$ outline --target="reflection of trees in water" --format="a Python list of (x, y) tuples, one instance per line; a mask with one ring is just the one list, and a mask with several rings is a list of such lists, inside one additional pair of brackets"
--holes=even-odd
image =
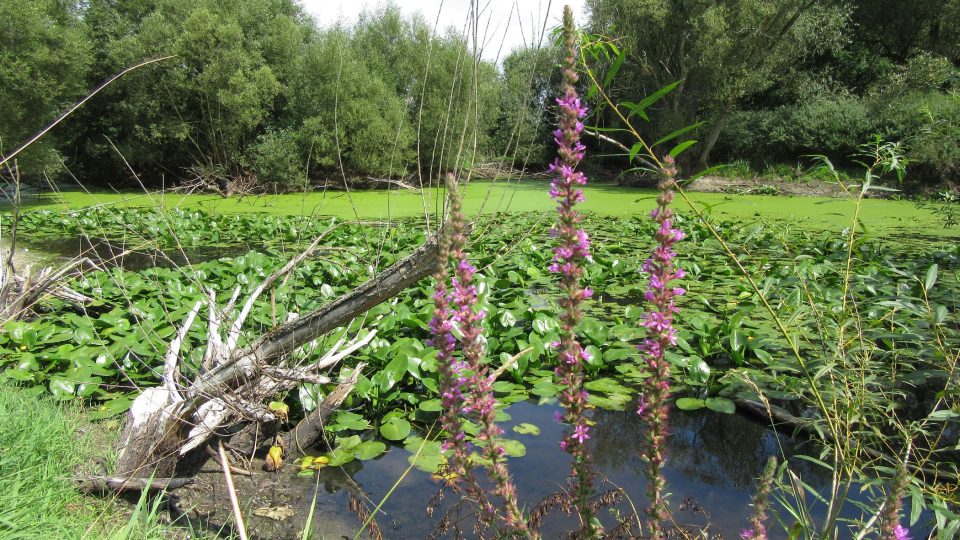
[[(667, 469), (678, 472), (687, 478), (709, 485), (751, 490), (770, 455), (782, 456), (777, 441), (778, 437), (788, 457), (799, 454), (816, 455), (816, 450), (810, 443), (799, 443), (784, 435), (779, 435), (766, 427), (736, 414), (720, 414), (707, 411), (687, 412), (674, 410), (671, 414), (667, 458)], [(622, 470), (643, 476), (645, 465), (640, 456), (644, 439), (644, 427), (642, 421), (632, 410), (624, 411), (596, 410), (593, 417), (597, 424), (591, 431), (595, 462), (600, 469)], [(812, 468), (808, 462), (791, 458), (791, 468), (814, 486), (828, 480), (824, 471)]]

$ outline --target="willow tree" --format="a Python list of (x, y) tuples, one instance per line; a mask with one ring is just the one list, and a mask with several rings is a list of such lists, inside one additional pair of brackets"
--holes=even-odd
[(276, 126), (295, 61), (314, 28), (298, 6), (290, 0), (244, 2), (237, 0), (152, 0), (145, 2), (91, 0), (86, 14), (93, 31), (97, 52), (96, 76), (103, 76), (148, 57), (176, 55), (176, 60), (158, 69), (140, 71), (113, 87), (82, 113), (91, 122), (80, 138), (86, 142), (81, 151), (94, 168), (104, 160), (117, 162), (114, 144), (138, 172), (147, 173), (146, 181), (165, 173), (175, 179), (189, 169), (219, 170), (226, 178), (240, 174), (253, 146), (269, 126)]
[(666, 100), (659, 123), (665, 131), (703, 121), (707, 130), (699, 158), (700, 165), (706, 165), (725, 121), (739, 100), (770, 88), (791, 64), (841, 42), (848, 17), (847, 7), (829, 0), (727, 0), (716, 2), (697, 0), (587, 0), (592, 27), (596, 33), (620, 37), (626, 59), (613, 92), (622, 101), (638, 100), (678, 80), (680, 85)]
[[(85, 93), (87, 72), (93, 58), (87, 28), (75, 3), (52, 0), (2, 0), (0, 4), (0, 104), (0, 154), (10, 150), (54, 118), (64, 109)], [(39, 141), (18, 156), (21, 173), (27, 177), (58, 169), (61, 165), (60, 147), (65, 140), (62, 129)]]

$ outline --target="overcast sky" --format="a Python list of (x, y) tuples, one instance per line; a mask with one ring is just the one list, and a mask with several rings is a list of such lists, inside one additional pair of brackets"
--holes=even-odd
[[(546, 16), (548, 29), (559, 24), (564, 4), (569, 4), (573, 7), (577, 23), (581, 25), (585, 18), (585, 0), (519, 0), (477, 0), (481, 11), (478, 39), (487, 43), (483, 46), (483, 58), (490, 60), (495, 59), (502, 44), (502, 50), (499, 55), (500, 61), (511, 50), (538, 38)], [(463, 30), (469, 13), (471, 0), (402, 0), (394, 2), (406, 14), (420, 12), (431, 25), (437, 20), (441, 31), (450, 26)], [(349, 24), (356, 21), (361, 11), (375, 9), (384, 2), (380, 0), (301, 0), (307, 11), (316, 18), (321, 26), (328, 26), (340, 21)], [(548, 3), (551, 9), (546, 14)]]

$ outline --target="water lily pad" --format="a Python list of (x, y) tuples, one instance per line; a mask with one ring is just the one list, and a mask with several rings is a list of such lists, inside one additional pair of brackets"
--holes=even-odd
[(344, 411), (337, 414), (334, 422), (330, 425), (334, 430), (339, 431), (347, 429), (352, 430), (362, 430), (366, 429), (370, 426), (368, 421), (364, 417), (359, 414), (348, 411)]
[(525, 422), (513, 427), (513, 431), (520, 434), (529, 435), (534, 435), (532, 436), (540, 435), (541, 431), (539, 427), (533, 424)]
[(438, 412), (442, 410), (442, 404), (441, 400), (437, 399), (433, 399), (420, 402), (418, 407), (421, 411), (428, 412)]
[(526, 447), (519, 441), (507, 439), (504, 439), (499, 441), (507, 455), (511, 457), (522, 457), (526, 455)]
[(408, 462), (420, 470), (431, 474), (437, 472), (446, 461), (441, 455), (417, 455), (415, 454), (408, 457)]
[(341, 466), (354, 460), (355, 458), (354, 450), (350, 448), (337, 447), (326, 454), (326, 456), (329, 460), (328, 465), (332, 467)]
[(676, 404), (677, 408), (681, 410), (690, 411), (701, 409), (706, 406), (704, 400), (695, 398), (685, 397), (677, 399)]
[(734, 414), (736, 407), (733, 401), (727, 398), (719, 397), (706, 398), (705, 404), (708, 409), (725, 414)]
[(380, 455), (386, 451), (386, 444), (379, 441), (366, 441), (352, 449), (357, 459), (364, 460), (372, 459)]
[(386, 420), (380, 427), (380, 433), (386, 440), (397, 441), (405, 439), (409, 434), (411, 430), (411, 425), (407, 420), (397, 417), (393, 417)]
[(603, 392), (609, 394), (631, 394), (631, 390), (616, 380), (611, 378), (600, 378), (585, 383), (584, 386), (588, 391), (595, 392)]

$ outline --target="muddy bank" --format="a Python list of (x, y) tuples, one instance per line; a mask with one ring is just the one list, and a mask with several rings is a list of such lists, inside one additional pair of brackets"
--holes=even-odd
[(808, 196), (813, 197), (839, 197), (847, 195), (844, 189), (835, 182), (809, 181), (801, 182), (762, 178), (730, 178), (711, 176), (704, 176), (689, 184), (686, 189), (692, 191), (715, 193), (773, 195)]

